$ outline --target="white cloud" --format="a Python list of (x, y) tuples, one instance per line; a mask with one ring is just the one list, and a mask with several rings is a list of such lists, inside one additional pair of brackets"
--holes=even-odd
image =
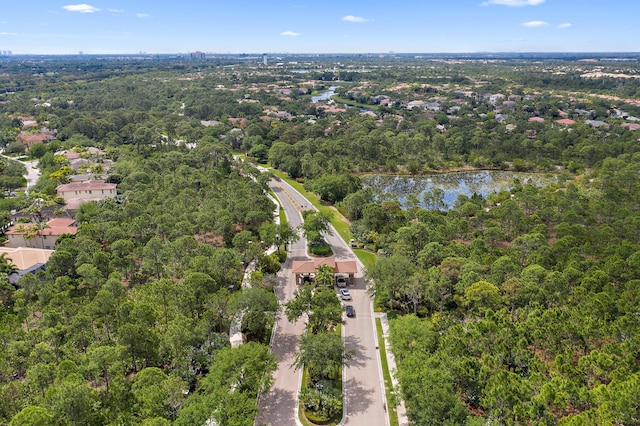
[(541, 4), (545, 2), (545, 0), (489, 0), (482, 3), (482, 5), (486, 6), (493, 5), (502, 5), (511, 7), (534, 6)]
[(145, 13), (136, 13), (136, 17), (141, 18), (145, 18), (150, 16), (149, 14)]
[(121, 13), (125, 11), (122, 9), (118, 9), (108, 8), (107, 11), (113, 13)]
[(563, 23), (558, 25), (558, 28), (563, 29), (572, 27), (572, 24), (570, 23)]
[(299, 33), (297, 33), (293, 31), (289, 30), (280, 33), (281, 36), (292, 37), (296, 37), (302, 35)]
[(5, 32), (0, 32), (0, 36), (16, 36), (19, 34), (15, 33)]
[(544, 21), (528, 21), (530, 22), (525, 22), (521, 24), (523, 26), (532, 28), (537, 27), (544, 27), (549, 26), (549, 23), (548, 23)]
[(369, 21), (369, 20), (363, 17), (355, 16), (351, 15), (347, 15), (341, 18), (343, 21), (357, 23), (361, 23)]
[(101, 11), (101, 9), (95, 7), (87, 4), (76, 4), (74, 5), (68, 5), (61, 7), (64, 9), (71, 12), (86, 13), (93, 13)]

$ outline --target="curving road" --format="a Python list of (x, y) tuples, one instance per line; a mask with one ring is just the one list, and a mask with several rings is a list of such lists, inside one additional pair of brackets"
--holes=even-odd
[[(346, 318), (346, 324), (343, 328), (343, 336), (346, 348), (355, 351), (355, 355), (344, 370), (344, 417), (342, 425), (387, 426), (389, 422), (385, 403), (384, 388), (371, 300), (366, 290), (362, 275), (362, 266), (358, 260), (359, 271), (350, 290), (353, 300), (349, 303), (355, 307), (356, 314), (354, 318)], [(298, 408), (298, 391), (300, 387), (301, 371), (296, 371), (291, 367), (297, 347), (298, 337), (304, 330), (303, 320), (291, 324), (282, 313), (276, 323), (272, 343), (272, 350), (278, 361), (278, 368), (274, 375), (274, 384), (270, 392), (262, 396), (259, 402), (259, 414), (255, 425), (264, 425), (278, 426), (299, 424), (297, 416)], [(287, 183), (273, 180), (269, 185), (282, 204), (290, 224), (295, 227), (303, 223), (299, 212), (305, 208), (313, 208), (307, 200)], [(292, 260), (301, 260), (308, 259), (306, 252), (306, 241), (302, 239), (291, 246), (291, 254), (280, 273), (277, 294), (280, 302), (284, 303), (292, 298), (296, 288), (295, 281), (291, 268)], [(357, 259), (351, 250), (332, 227), (333, 235), (326, 237), (337, 259)]]
[(4, 157), (10, 160), (18, 162), (26, 167), (26, 174), (24, 175), (26, 179), (27, 183), (26, 187), (27, 191), (33, 186), (34, 186), (38, 179), (40, 175), (40, 171), (38, 168), (38, 164), (39, 160), (24, 161), (24, 162), (14, 158), (1, 154), (3, 158)]

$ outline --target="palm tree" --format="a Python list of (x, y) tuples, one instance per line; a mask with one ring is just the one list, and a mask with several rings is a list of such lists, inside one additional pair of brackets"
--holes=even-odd
[(7, 253), (3, 253), (1, 254), (0, 255), (0, 273), (5, 273), (9, 275), (13, 273), (18, 271), (17, 267), (8, 256)]
[(320, 265), (316, 268), (315, 279), (316, 285), (323, 286), (332, 286), (334, 282), (335, 276), (334, 268), (328, 265), (324, 264)]

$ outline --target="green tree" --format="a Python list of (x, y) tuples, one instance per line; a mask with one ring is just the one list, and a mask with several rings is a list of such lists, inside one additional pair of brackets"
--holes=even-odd
[(346, 350), (339, 335), (331, 332), (322, 332), (314, 334), (312, 333), (307, 333), (300, 337), (299, 349), (295, 356), (295, 360), (293, 366), (298, 369), (306, 368), (313, 382), (324, 379), (334, 378), (339, 371), (341, 366), (353, 357), (353, 352)]
[(321, 287), (315, 288), (310, 284), (308, 284), (297, 290), (293, 298), (285, 304), (285, 313), (289, 321), (295, 321), (305, 314), (307, 317), (307, 322), (306, 327), (308, 332), (315, 333), (332, 330), (335, 326), (343, 322), (342, 315), (342, 306), (335, 294), (332, 287)]
[(46, 400), (55, 421), (64, 424), (76, 425), (97, 424), (101, 422), (101, 418), (100, 413), (96, 411), (97, 405), (97, 392), (89, 387), (86, 381), (77, 373), (73, 373), (66, 377), (56, 386), (50, 388), (47, 393)]
[(53, 423), (53, 417), (49, 410), (43, 407), (30, 405), (24, 408), (17, 414), (13, 417), (9, 423), (9, 426), (39, 426)]
[(322, 211), (305, 210), (303, 213), (304, 222), (301, 227), (303, 233), (309, 244), (322, 240), (322, 233), (332, 235), (330, 228), (330, 222), (331, 214), (330, 212)]
[(494, 285), (486, 281), (479, 281), (474, 283), (466, 289), (464, 295), (466, 304), (472, 309), (482, 310), (485, 309), (496, 309), (502, 304), (502, 298), (499, 289)]

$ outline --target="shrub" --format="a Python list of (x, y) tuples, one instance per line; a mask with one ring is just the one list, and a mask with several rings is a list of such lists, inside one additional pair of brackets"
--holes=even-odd
[(325, 256), (330, 256), (332, 255), (332, 251), (330, 246), (328, 245), (323, 245), (321, 246), (312, 246), (311, 245), (310, 250), (313, 255), (327, 257)]

